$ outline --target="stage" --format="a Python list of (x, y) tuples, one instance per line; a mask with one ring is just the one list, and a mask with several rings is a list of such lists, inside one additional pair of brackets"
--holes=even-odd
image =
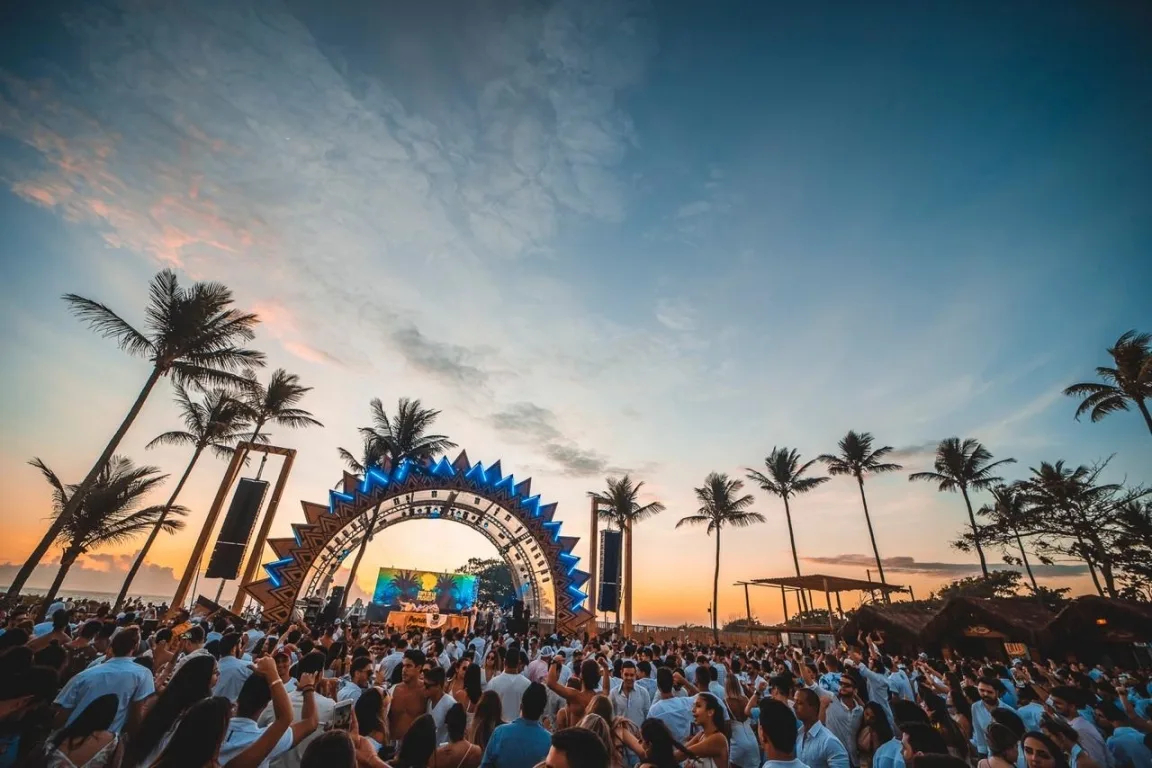
[(470, 616), (461, 614), (445, 614), (395, 610), (388, 613), (386, 623), (399, 630), (404, 631), (411, 629), (437, 629), (444, 630), (453, 629), (467, 632), (469, 628)]

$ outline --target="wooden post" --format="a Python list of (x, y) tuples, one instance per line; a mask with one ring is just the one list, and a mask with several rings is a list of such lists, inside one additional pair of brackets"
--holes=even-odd
[(590, 499), (591, 513), (589, 546), (590, 550), (589, 563), (589, 573), (590, 573), (588, 594), (589, 603), (588, 610), (592, 613), (593, 619), (594, 634), (599, 634), (599, 630), (597, 614), (598, 568), (599, 543), (598, 538), (598, 506), (596, 498)]
[(830, 591), (829, 593), (827, 578), (823, 578), (823, 586), (825, 594), (828, 613), (828, 618), (830, 631), (834, 634), (835, 632), (835, 628), (833, 622), (833, 617)]
[(753, 645), (752, 617), (750, 606), (749, 586), (748, 583), (744, 583), (744, 587), (746, 603), (747, 627), (748, 625), (749, 641)]
[(785, 587), (781, 584), (781, 591), (783, 606), (783, 610), (784, 614), (783, 623), (787, 624), (788, 618), (788, 610), (787, 605), (786, 592)]
[(625, 638), (631, 638), (633, 630), (632, 591), (632, 576), (633, 572), (632, 565), (633, 522), (629, 521), (624, 531), (624, 553), (625, 557), (624, 578), (624, 591), (625, 601), (623, 633)]
[(243, 462), (249, 451), (250, 443), (239, 443), (235, 449), (231, 460), (214, 499), (178, 586), (169, 610), (169, 615), (173, 615), (182, 608), (192, 581), (197, 571), (205, 549), (229, 490), (237, 478)]
[(233, 613), (240, 614), (247, 597), (244, 587), (252, 582), (263, 555), (263, 551), (289, 474), (293, 466), (296, 452), (293, 448), (286, 454), (264, 518), (251, 551), (248, 562), (242, 575), (238, 590), (231, 609)]
[(837, 590), (835, 594), (836, 598), (837, 609), (840, 617), (842, 619), (844, 618), (844, 614), (841, 603), (841, 599), (840, 592)]

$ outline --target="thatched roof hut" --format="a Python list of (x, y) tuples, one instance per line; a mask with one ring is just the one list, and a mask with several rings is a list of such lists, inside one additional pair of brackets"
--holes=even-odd
[(868, 633), (875, 631), (883, 632), (885, 639), (885, 647), (910, 652), (919, 650), (922, 643), (922, 632), (936, 614), (936, 607), (918, 602), (902, 602), (888, 605), (873, 603), (863, 605), (850, 617), (839, 633), (841, 638), (847, 643), (855, 643), (860, 632)]
[[(1061, 611), (1046, 627), (1046, 640), (1054, 655), (1073, 655), (1083, 661), (1096, 662), (1107, 656), (1120, 663), (1129, 663), (1135, 659), (1136, 643), (1152, 644), (1152, 604), (1141, 602), (1088, 595), (1077, 598)], [(1142, 650), (1145, 664), (1148, 650), (1145, 646)]]
[(1003, 657), (1025, 653), (1022, 645), (1034, 649), (1040, 646), (1045, 636), (1044, 631), (1055, 615), (1034, 598), (992, 598), (958, 597), (949, 600), (923, 630), (923, 639), (926, 645), (952, 648), (968, 655)]

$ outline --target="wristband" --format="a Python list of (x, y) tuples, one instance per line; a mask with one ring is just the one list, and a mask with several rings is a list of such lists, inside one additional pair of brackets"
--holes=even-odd
[(273, 682), (269, 684), (269, 688), (270, 688), (277, 684), (282, 686), (283, 685), (283, 681), (278, 678), (276, 678)]

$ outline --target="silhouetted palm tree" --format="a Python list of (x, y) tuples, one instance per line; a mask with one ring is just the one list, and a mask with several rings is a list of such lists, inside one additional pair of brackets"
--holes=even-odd
[(986, 559), (980, 540), (980, 535), (968, 490), (984, 490), (1002, 482), (1002, 478), (992, 474), (996, 468), (1006, 464), (1015, 463), (1015, 459), (1009, 458), (993, 462), (991, 453), (977, 440), (968, 437), (962, 441), (956, 437), (948, 437), (938, 444), (934, 465), (935, 471), (914, 473), (909, 476), (909, 481), (925, 481), (937, 483), (939, 492), (961, 492), (967, 508), (975, 548), (978, 555), (983, 576), (987, 578), (989, 574)]
[[(864, 491), (864, 476), (868, 474), (878, 474), (902, 470), (902, 465), (882, 461), (894, 450), (889, 445), (873, 449), (873, 436), (868, 432), (858, 433), (851, 431), (838, 442), (839, 454), (823, 454), (817, 458), (826, 464), (830, 475), (851, 475), (857, 480), (864, 510), (867, 525), (881, 583), (887, 584)], [(888, 600), (887, 591), (884, 599)]]
[(267, 387), (260, 383), (253, 371), (246, 372), (248, 382), (242, 401), (246, 409), (246, 417), (252, 424), (252, 434), (248, 442), (263, 442), (267, 438), (261, 431), (265, 425), (270, 424), (295, 429), (324, 425), (309, 412), (296, 406), (312, 388), (300, 385), (298, 376), (277, 368), (272, 373)]
[[(444, 435), (426, 434), (440, 414), (439, 410), (423, 408), (420, 399), (401, 398), (394, 416), (389, 416), (379, 398), (369, 401), (373, 425), (359, 428), (365, 441), (364, 462), (357, 462), (362, 467), (370, 467), (373, 456), (378, 464), (392, 471), (404, 461), (418, 461), (432, 458), (458, 446)], [(377, 520), (379, 509), (377, 504), (353, 565), (342, 600), (341, 609), (345, 605), (355, 579), (355, 575)], [(342, 447), (339, 454), (347, 462), (355, 457)]]
[[(114, 455), (101, 471), (71, 518), (61, 529), (57, 542), (63, 549), (59, 570), (44, 599), (46, 606), (52, 603), (68, 572), (79, 556), (107, 545), (122, 544), (151, 528), (159, 527), (169, 534), (184, 528), (183, 520), (163, 519), (170, 514), (182, 516), (188, 512), (184, 507), (165, 507), (157, 505), (139, 508), (145, 496), (168, 478), (153, 466), (136, 466), (126, 457)], [(53, 514), (58, 516), (78, 489), (79, 484), (65, 486), (51, 469), (36, 457), (29, 463), (38, 468), (53, 489)]]
[[(626, 634), (630, 634), (632, 625), (632, 571), (633, 525), (643, 521), (664, 511), (666, 506), (656, 500), (642, 506), (638, 500), (644, 481), (634, 483), (627, 474), (621, 479), (606, 478), (606, 490), (597, 492), (589, 492), (589, 496), (597, 500), (599, 518), (615, 524), (623, 531), (625, 544), (624, 573), (625, 594), (626, 596), (624, 622)], [(619, 611), (617, 611), (617, 622), (619, 625)]]
[[(748, 468), (746, 470), (748, 478), (759, 485), (762, 490), (782, 498), (785, 508), (789, 536), (796, 575), (801, 576), (790, 508), (789, 499), (793, 496), (808, 492), (828, 481), (827, 477), (803, 477), (817, 460), (811, 460), (801, 466), (799, 453), (794, 449), (774, 447), (765, 460), (767, 474)], [(804, 612), (809, 609), (804, 591), (800, 590)]]
[(1039, 586), (1031, 567), (1027, 552), (1023, 543), (1023, 538), (1020, 531), (1029, 513), (1024, 502), (1019, 483), (1009, 485), (998, 485), (992, 488), (993, 504), (987, 505), (980, 510), (980, 514), (988, 518), (993, 525), (1011, 536), (1015, 542), (1020, 554), (1021, 562), (1024, 566), (1035, 594), (1040, 595)]
[(199, 282), (181, 289), (172, 270), (162, 270), (151, 282), (143, 332), (138, 330), (104, 304), (73, 294), (63, 296), (74, 314), (103, 336), (115, 339), (121, 348), (133, 355), (147, 358), (152, 364), (152, 370), (128, 413), (96, 461), (12, 581), (8, 595), (18, 595), (32, 572), (79, 506), (88, 490), (114, 453), (160, 378), (171, 375), (179, 383), (193, 382), (203, 385), (237, 386), (244, 380), (239, 371), (264, 364), (264, 354), (237, 345), (254, 338), (253, 328), (259, 322), (257, 316), (234, 309), (232, 292), (221, 283)]
[(726, 526), (741, 528), (766, 521), (762, 514), (747, 509), (755, 502), (751, 494), (741, 494), (743, 483), (739, 480), (730, 480), (726, 474), (713, 472), (708, 475), (703, 486), (693, 489), (700, 504), (697, 514), (683, 518), (677, 522), (676, 528), (686, 525), (706, 525), (707, 535), (716, 534), (715, 568), (712, 607), (712, 626), (715, 643), (719, 643), (718, 606), (718, 590), (720, 563), (720, 535), (722, 528)]
[[(162, 445), (193, 447), (193, 452), (185, 470), (169, 498), (165, 509), (172, 508), (204, 450), (210, 449), (220, 458), (231, 457), (234, 445), (251, 429), (245, 418), (247, 411), (244, 404), (220, 389), (213, 389), (204, 393), (202, 400), (195, 401), (190, 398), (185, 387), (177, 382), (174, 386), (176, 400), (186, 429), (166, 432), (153, 439), (146, 447), (150, 449)], [(162, 513), (127, 574), (114, 605), (116, 611), (122, 605), (135, 577), (146, 558), (167, 516)]]
[(1106, 383), (1088, 382), (1068, 386), (1063, 393), (1068, 396), (1083, 398), (1075, 414), (1076, 420), (1088, 411), (1092, 422), (1097, 422), (1112, 412), (1129, 410), (1129, 403), (1134, 404), (1143, 416), (1148, 430), (1152, 434), (1152, 417), (1147, 402), (1152, 398), (1152, 335), (1131, 330), (1119, 337), (1115, 345), (1107, 350), (1115, 362), (1115, 367), (1097, 367), (1096, 374)]

